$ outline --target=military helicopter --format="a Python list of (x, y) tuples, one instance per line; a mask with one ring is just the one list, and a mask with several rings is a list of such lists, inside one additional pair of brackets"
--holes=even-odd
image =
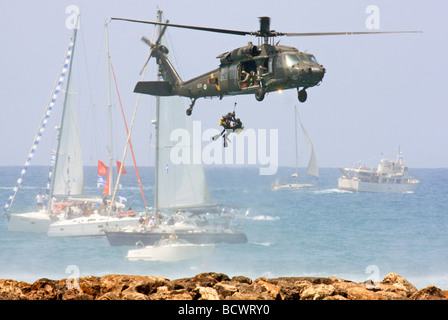
[[(158, 96), (171, 96), (176, 95), (191, 98), (191, 105), (186, 111), (187, 115), (191, 115), (195, 103), (198, 98), (217, 97), (221, 99), (225, 96), (245, 94), (254, 94), (257, 101), (262, 101), (268, 92), (296, 88), (298, 93), (298, 100), (304, 103), (307, 99), (307, 89), (320, 84), (326, 71), (323, 65), (319, 64), (313, 54), (301, 52), (293, 47), (273, 44), (273, 38), (281, 36), (310, 36), (333, 35), (351, 35), (389, 33), (414, 33), (418, 31), (329, 32), (321, 33), (282, 33), (270, 29), (270, 17), (260, 17), (260, 31), (251, 32), (174, 24), (167, 22), (159, 22), (117, 18), (110, 19), (150, 24), (163, 26), (156, 42), (152, 43), (144, 37), (141, 38), (151, 49), (146, 65), (151, 57), (155, 57), (160, 68), (164, 81), (141, 81), (137, 83), (134, 92)], [(264, 39), (260, 45), (255, 45), (250, 41), (248, 45), (221, 54), (216, 57), (221, 61), (218, 68), (187, 81), (182, 80), (167, 57), (168, 49), (159, 42), (167, 27), (173, 27), (220, 33), (245, 36), (254, 36)]]

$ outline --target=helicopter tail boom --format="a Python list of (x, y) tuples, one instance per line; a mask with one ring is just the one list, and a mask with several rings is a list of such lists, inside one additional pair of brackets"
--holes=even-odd
[(169, 81), (139, 81), (136, 85), (134, 91), (134, 92), (139, 93), (152, 95), (157, 96), (170, 96), (174, 95), (172, 91), (172, 87)]

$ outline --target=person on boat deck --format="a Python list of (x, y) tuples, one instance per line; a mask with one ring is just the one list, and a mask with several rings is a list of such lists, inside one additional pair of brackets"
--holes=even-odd
[(36, 202), (38, 210), (42, 210), (43, 209), (44, 201), (44, 197), (41, 192), (38, 192), (38, 193), (36, 197)]
[(152, 228), (154, 228), (156, 226), (156, 222), (154, 217), (151, 217), (149, 222), (149, 226)]
[(169, 239), (171, 242), (175, 242), (178, 238), (178, 236), (174, 233), (170, 235), (169, 238)]
[(162, 245), (166, 243), (167, 240), (163, 234), (160, 240), (159, 239), (158, 245)]
[(145, 219), (143, 218), (143, 214), (141, 214), (140, 213), (138, 222), (141, 227), (145, 222)]
[(107, 195), (105, 194), (104, 193), (102, 201), (103, 205), (103, 213), (106, 214), (106, 208), (108, 204)]

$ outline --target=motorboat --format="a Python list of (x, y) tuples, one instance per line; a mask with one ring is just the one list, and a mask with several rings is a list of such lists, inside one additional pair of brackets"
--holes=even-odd
[(363, 192), (394, 193), (410, 193), (415, 191), (420, 181), (410, 176), (408, 168), (404, 163), (402, 154), (399, 149), (396, 160), (384, 159), (386, 158), (381, 159), (376, 170), (367, 168), (364, 164), (356, 168), (340, 168), (342, 175), (338, 180), (338, 188), (344, 190)]
[(214, 251), (216, 245), (210, 244), (193, 244), (182, 240), (163, 239), (155, 245), (141, 247), (143, 248), (132, 249), (128, 251), (126, 258), (131, 261), (141, 260), (148, 261), (177, 262), (188, 260), (204, 259), (210, 257)]

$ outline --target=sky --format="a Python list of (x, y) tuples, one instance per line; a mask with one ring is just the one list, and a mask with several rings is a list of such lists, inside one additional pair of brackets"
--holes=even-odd
[[(105, 21), (108, 25), (110, 55), (117, 81), (121, 101), (129, 124), (138, 98), (133, 90), (148, 53), (148, 47), (139, 39), (143, 36), (152, 37), (154, 26), (109, 20), (113, 17), (147, 20), (155, 20), (157, 9), (163, 9), (164, 17), (172, 23), (248, 31), (257, 31), (259, 27), (258, 16), (271, 16), (271, 29), (284, 32), (372, 31), (365, 26), (370, 15), (366, 10), (370, 4), (379, 8), (379, 31), (420, 30), (422, 34), (397, 34), (354, 36), (279, 37), (280, 44), (297, 47), (301, 51), (312, 52), (327, 71), (321, 85), (308, 89), (308, 101), (299, 103), (296, 89), (268, 94), (261, 103), (252, 95), (197, 100), (191, 120), (200, 121), (202, 128), (218, 128), (219, 117), (235, 107), (246, 128), (279, 130), (279, 166), (295, 166), (294, 134), (294, 105), (298, 108), (300, 117), (312, 140), (320, 167), (346, 167), (362, 161), (374, 167), (382, 156), (395, 158), (399, 146), (410, 168), (448, 168), (448, 111), (446, 99), (448, 66), (448, 21), (446, 17), (448, 2), (442, 0), (416, 1), (351, 0), (339, 1), (237, 1), (191, 0), (187, 2), (153, 0), (112, 1), (108, 0), (32, 1), (0, 1), (0, 41), (1, 45), (0, 72), (0, 153), (0, 166), (23, 165), (26, 159), (48, 100), (72, 33), (68, 26), (72, 4), (81, 10), (81, 23), (75, 56), (84, 66), (78, 67), (79, 75), (76, 80), (81, 94), (80, 118), (84, 157), (86, 165), (96, 165), (97, 160), (107, 160), (107, 99)], [(172, 28), (167, 33), (177, 70), (184, 81), (219, 67), (219, 60), (215, 58), (221, 53), (246, 45), (248, 41), (258, 42), (255, 38)], [(131, 139), (140, 166), (153, 165), (153, 132), (151, 122), (154, 117), (154, 97), (141, 96)], [(120, 159), (127, 134), (122, 124), (120, 104), (111, 74), (113, 110), (118, 114), (113, 120), (117, 144), (113, 151)], [(33, 160), (33, 165), (49, 165), (49, 149), (54, 148), (55, 138), (49, 126)], [(299, 140), (299, 166), (307, 166), (307, 158), (303, 141)], [(52, 121), (58, 118), (57, 107), (52, 114)], [(186, 109), (190, 100), (185, 99)]]

